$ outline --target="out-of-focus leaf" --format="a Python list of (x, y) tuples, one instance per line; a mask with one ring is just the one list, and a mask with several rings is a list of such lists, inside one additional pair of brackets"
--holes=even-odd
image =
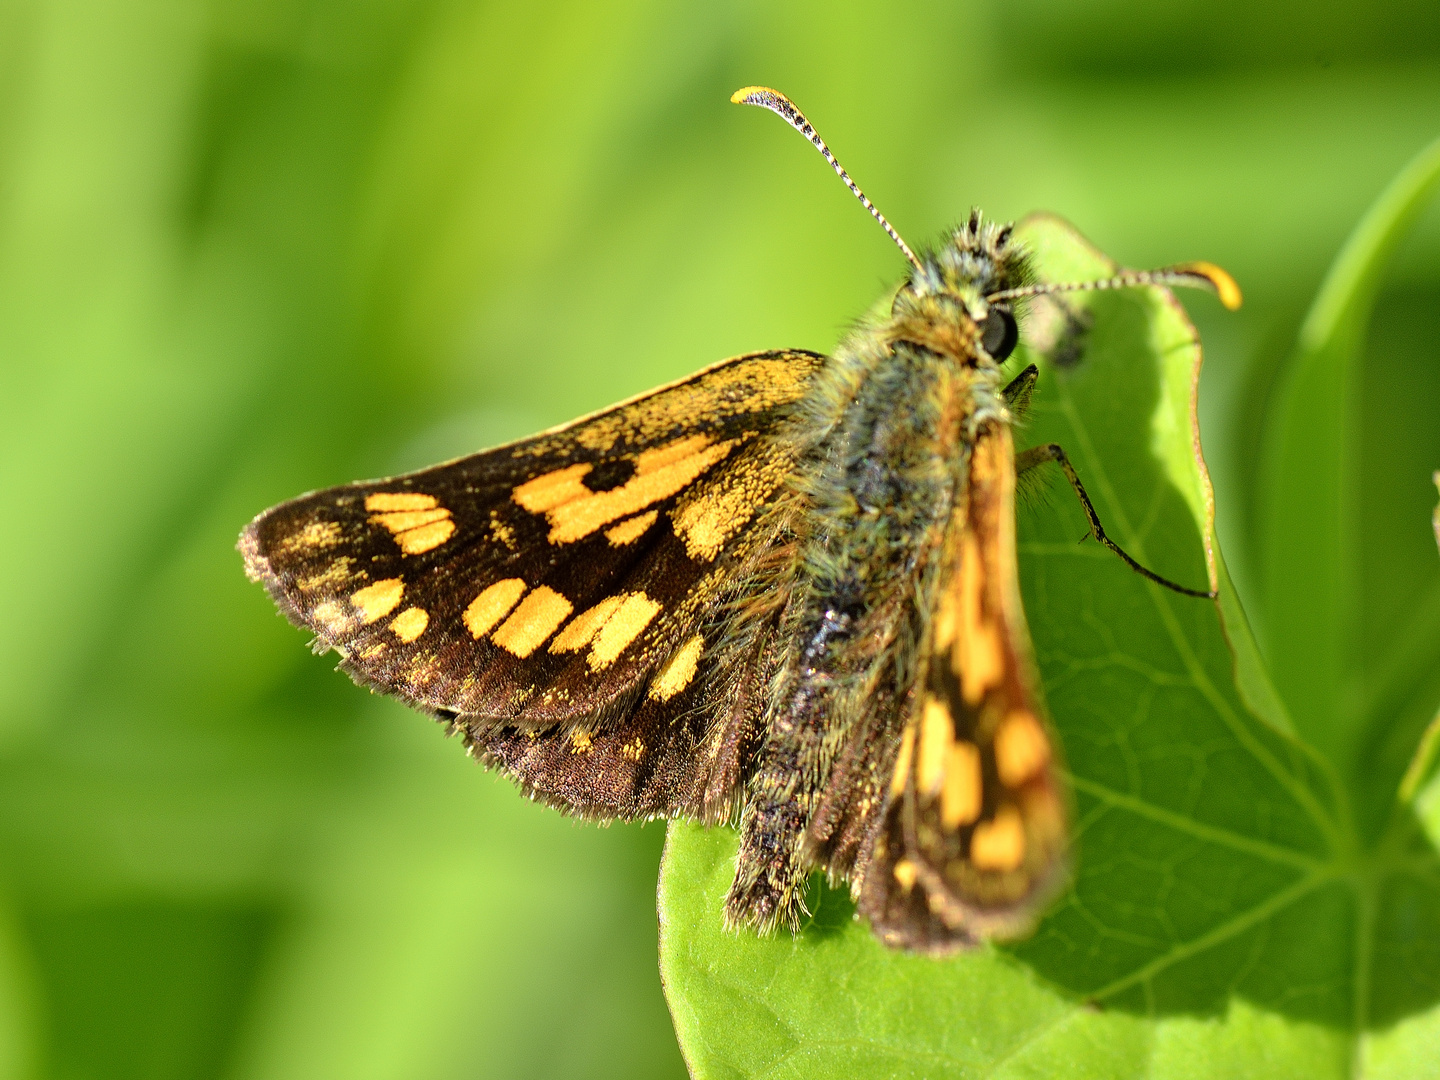
[(31, 1080), (42, 1075), (42, 1059), (36, 1036), (38, 1003), (35, 999), (34, 962), (7, 897), (0, 897), (0, 984), (0, 1080)]
[[(103, 902), (59, 907), (32, 921), (30, 929), (37, 961), (45, 970), (52, 1047), (47, 1064), (52, 1076), (102, 1076), (119, 1080), (180, 1080), (217, 1074), (226, 1066), (242, 1016), (248, 991), (276, 914), (268, 905), (172, 898), (161, 899), (113, 898)], [(166, 1017), (166, 1025), (152, 1022), (156, 1014)]]
[[(1397, 726), (1394, 715), (1358, 716), (1363, 672), (1360, 469), (1363, 449), (1360, 422), (1361, 361), (1366, 333), (1386, 264), (1440, 182), (1440, 141), (1425, 149), (1398, 175), (1356, 227), (1330, 271), (1305, 320), (1266, 434), (1261, 490), (1262, 600), (1259, 612), (1270, 670), (1302, 736), (1334, 762), (1347, 783), (1355, 786), (1363, 828), (1372, 832), (1385, 823), (1383, 791), (1395, 791), (1428, 712)], [(1423, 644), (1425, 652), (1440, 659), (1440, 640)], [(1376, 740), (1393, 737), (1400, 745), (1377, 747)], [(1407, 642), (1397, 636), (1390, 646), (1400, 650)]]

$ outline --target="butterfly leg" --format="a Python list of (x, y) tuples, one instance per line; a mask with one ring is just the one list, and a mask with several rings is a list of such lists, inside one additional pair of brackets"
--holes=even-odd
[(1039, 373), (1037, 365), (1031, 364), (1024, 369), (1009, 383), (1004, 387), (1002, 394), (1014, 420), (1022, 418), (1029, 409)]
[(1064, 451), (1058, 444), (1051, 443), (1026, 450), (1015, 457), (1015, 467), (1017, 476), (1048, 462), (1054, 462), (1061, 468), (1080, 502), (1090, 524), (1092, 537), (1119, 557), (1136, 572), (1156, 583), (1183, 595), (1211, 599), (1217, 595), (1213, 590), (1194, 590), (1171, 581), (1143, 566), (1108, 537), (1082, 483)]

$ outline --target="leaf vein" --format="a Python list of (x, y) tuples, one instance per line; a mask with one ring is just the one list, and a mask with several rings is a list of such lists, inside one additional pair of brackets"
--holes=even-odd
[(1070, 781), (1074, 788), (1115, 807), (1168, 826), (1197, 838), (1279, 862), (1313, 871), (1329, 865), (1328, 860), (1322, 860), (1298, 850), (1274, 844), (1225, 829), (1205, 824), (1194, 819), (1145, 801), (1135, 796), (1124, 794), (1084, 778), (1071, 776)]
[(1113, 981), (1095, 992), (1093, 997), (1102, 998), (1112, 996), (1140, 982), (1147, 980), (1176, 964), (1239, 934), (1291, 904), (1323, 884), (1335, 880), (1335, 875), (1327, 870), (1310, 874), (1288, 887), (1274, 894), (1267, 900), (1223, 923), (1197, 938), (1178, 944), (1165, 953), (1127, 975)]

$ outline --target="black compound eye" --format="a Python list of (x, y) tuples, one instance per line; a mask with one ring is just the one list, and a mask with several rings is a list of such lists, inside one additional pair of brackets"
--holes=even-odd
[(1018, 342), (1018, 329), (1015, 319), (1009, 311), (999, 308), (991, 308), (981, 327), (981, 342), (986, 352), (997, 361), (1003, 361), (1009, 357)]

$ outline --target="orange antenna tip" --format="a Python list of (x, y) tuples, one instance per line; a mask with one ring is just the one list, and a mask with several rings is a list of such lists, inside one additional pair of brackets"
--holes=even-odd
[(738, 104), (766, 105), (760, 99), (762, 95), (768, 95), (780, 100), (789, 101), (782, 94), (770, 88), (761, 86), (747, 86), (736, 91), (730, 98), (731, 103)]
[(1192, 274), (1205, 280), (1216, 294), (1224, 307), (1231, 311), (1238, 310), (1242, 305), (1243, 299), (1241, 289), (1231, 275), (1221, 267), (1207, 261), (1195, 261), (1178, 265), (1173, 268), (1177, 273)]

